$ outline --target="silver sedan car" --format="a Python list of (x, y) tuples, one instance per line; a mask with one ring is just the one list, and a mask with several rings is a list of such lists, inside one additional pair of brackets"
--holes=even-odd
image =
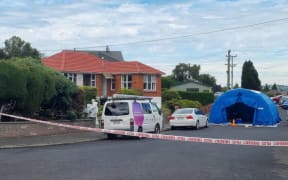
[(197, 129), (199, 129), (201, 127), (208, 127), (208, 118), (202, 111), (197, 108), (182, 108), (175, 110), (175, 111), (169, 118), (168, 117), (171, 129), (175, 129), (175, 127), (194, 127)]

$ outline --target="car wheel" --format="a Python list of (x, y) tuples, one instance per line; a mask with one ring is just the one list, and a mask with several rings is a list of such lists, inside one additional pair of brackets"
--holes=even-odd
[(206, 121), (205, 128), (208, 128), (208, 118)]
[(155, 126), (154, 134), (155, 133), (156, 134), (160, 134), (160, 128), (158, 124)]
[(199, 120), (198, 122), (197, 120), (195, 128), (198, 130), (200, 128), (199, 124)]
[(175, 130), (175, 127), (174, 126), (170, 126), (171, 130)]

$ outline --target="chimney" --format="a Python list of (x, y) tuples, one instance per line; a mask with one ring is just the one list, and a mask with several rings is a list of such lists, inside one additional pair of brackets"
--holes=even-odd
[(106, 51), (107, 53), (110, 52), (110, 49), (108, 45), (106, 47)]

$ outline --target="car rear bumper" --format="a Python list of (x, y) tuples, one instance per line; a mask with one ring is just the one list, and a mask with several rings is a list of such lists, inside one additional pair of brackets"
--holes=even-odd
[(170, 126), (177, 127), (194, 126), (196, 126), (196, 121), (194, 120), (190, 120), (180, 121), (176, 120), (174, 121), (175, 120), (169, 122), (170, 124)]

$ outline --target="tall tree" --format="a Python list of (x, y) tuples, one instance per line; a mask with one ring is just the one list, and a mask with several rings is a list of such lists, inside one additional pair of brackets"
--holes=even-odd
[(216, 86), (216, 81), (215, 77), (212, 76), (208, 74), (200, 74), (198, 80), (204, 84), (212, 87)]
[(183, 81), (191, 79), (198, 79), (199, 75), (200, 67), (200, 65), (195, 65), (195, 63), (192, 67), (190, 64), (181, 63), (177, 65), (176, 66), (172, 73), (172, 77), (176, 80), (181, 81)]
[(239, 88), (239, 85), (240, 84), (236, 83), (233, 88), (235, 89)]
[(276, 83), (273, 84), (271, 89), (274, 90), (278, 90)]
[(5, 54), (4, 49), (0, 49), (0, 59), (6, 59), (6, 55)]
[(171, 76), (166, 76), (161, 78), (162, 84), (162, 89), (168, 89), (175, 84), (176, 84), (175, 78), (174, 80)]
[(268, 92), (270, 89), (267, 83), (266, 83), (263, 90), (264, 92)]
[(0, 59), (9, 59), (17, 57), (23, 58), (28, 57), (34, 58), (40, 60), (41, 56), (40, 52), (36, 49), (31, 47), (30, 43), (26, 42), (19, 37), (18, 36), (14, 36), (4, 42), (5, 46), (4, 48), (0, 49)]
[(192, 67), (189, 63), (188, 66), (188, 76), (189, 74), (188, 78), (191, 79), (198, 79), (199, 77), (200, 69), (200, 65), (196, 65), (195, 63)]
[(259, 80), (258, 73), (253, 64), (251, 60), (249, 60), (244, 62), (242, 70), (241, 83), (241, 87), (244, 88), (249, 89), (256, 90), (260, 91), (261, 89), (261, 81)]

